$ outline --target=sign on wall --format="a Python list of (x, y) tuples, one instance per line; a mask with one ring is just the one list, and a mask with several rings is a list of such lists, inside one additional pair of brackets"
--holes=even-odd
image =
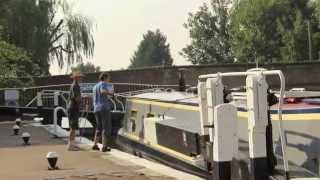
[(5, 100), (6, 106), (18, 106), (19, 102), (19, 91), (17, 90), (5, 90)]
[(81, 92), (82, 93), (92, 93), (93, 88), (95, 84), (93, 83), (81, 83), (79, 84)]

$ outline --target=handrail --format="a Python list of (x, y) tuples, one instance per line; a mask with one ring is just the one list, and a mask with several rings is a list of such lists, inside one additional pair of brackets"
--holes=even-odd
[(25, 106), (28, 107), (37, 99), (37, 96), (36, 96)]
[(59, 137), (58, 136), (58, 131), (57, 133), (58, 129), (57, 131), (58, 126), (58, 122), (57, 121), (58, 117), (57, 114), (59, 110), (62, 110), (67, 117), (68, 113), (66, 109), (60, 106), (59, 106), (55, 108), (54, 111), (54, 120), (53, 118), (54, 122), (53, 121), (54, 125), (54, 132), (55, 136)]
[(113, 107), (113, 111), (116, 111), (117, 110), (117, 106), (115, 102), (112, 98), (107, 98), (112, 102), (114, 109)]
[(118, 98), (118, 96), (113, 96), (115, 97), (115, 101), (119, 103), (121, 105), (122, 111), (125, 111), (125, 107), (123, 103), (124, 102), (121, 102)]
[[(43, 88), (58, 87), (65, 86), (69, 86), (72, 84), (57, 84), (53, 85), (39, 86), (22, 87), (20, 88), (0, 88), (0, 92), (2, 90), (24, 90), (22, 91), (33, 89), (39, 89)], [(128, 85), (137, 86), (154, 87), (178, 87), (178, 85), (170, 84), (162, 84), (164, 85), (158, 84), (152, 84), (136, 83), (112, 83), (110, 84), (117, 85)], [(84, 84), (97, 84), (95, 83), (81, 83)]]

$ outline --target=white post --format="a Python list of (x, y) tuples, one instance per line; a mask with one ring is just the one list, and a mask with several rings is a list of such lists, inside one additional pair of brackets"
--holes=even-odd
[(248, 75), (246, 80), (247, 92), (248, 121), (249, 143), (249, 153), (251, 165), (251, 173), (250, 175), (252, 180), (264, 180), (268, 179), (268, 167), (267, 163), (266, 142), (266, 129), (268, 122), (268, 114), (267, 92), (268, 86), (264, 75), (260, 74), (254, 75)]
[[(225, 103), (223, 101), (223, 85), (220, 77), (215, 77), (217, 78), (211, 78), (207, 79), (206, 83), (207, 95), (207, 106), (208, 118), (208, 122), (203, 122), (203, 123), (207, 123), (207, 125), (212, 126), (214, 121), (214, 110), (215, 106)], [(212, 127), (210, 131), (209, 129), (210, 140), (212, 143), (214, 135), (213, 129)], [(206, 124), (204, 124), (205, 127)]]
[(42, 107), (43, 106), (42, 97), (42, 92), (37, 92), (37, 107)]
[(198, 84), (198, 93), (199, 105), (200, 117), (201, 133), (202, 137), (204, 135), (208, 135), (209, 133), (209, 129), (203, 127), (209, 125), (208, 120), (207, 100), (207, 98), (206, 81), (199, 81)]
[(237, 110), (235, 106), (231, 104), (220, 104), (214, 108), (214, 138), (213, 143), (214, 141), (213, 152), (213, 180), (231, 180), (231, 163), (233, 158), (238, 150), (238, 142), (236, 144), (235, 141), (238, 141), (237, 135)]
[(59, 105), (59, 100), (60, 92), (59, 91), (55, 91), (54, 94), (54, 107), (60, 106)]

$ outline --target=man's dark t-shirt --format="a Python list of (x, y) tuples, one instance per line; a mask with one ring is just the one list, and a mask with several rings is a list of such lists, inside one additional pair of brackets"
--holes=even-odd
[(80, 100), (81, 96), (80, 87), (78, 83), (74, 81), (71, 86), (70, 89), (69, 102), (69, 106), (68, 104), (69, 109), (79, 109), (80, 107)]

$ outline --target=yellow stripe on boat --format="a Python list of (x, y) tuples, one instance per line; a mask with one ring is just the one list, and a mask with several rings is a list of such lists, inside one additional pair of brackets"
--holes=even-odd
[(131, 140), (138, 142), (140, 142), (147, 146), (148, 146), (161, 152), (168, 154), (170, 154), (175, 157), (179, 157), (177, 158), (184, 161), (193, 162), (194, 158), (183, 154), (173, 150), (157, 144), (152, 144), (143, 140), (143, 142), (141, 142), (142, 140), (142, 139), (135, 135), (130, 133), (123, 133), (122, 135), (130, 139)]
[[(288, 121), (300, 121), (315, 120), (319, 120), (320, 122), (320, 113), (304, 113), (300, 114), (284, 114), (282, 115), (282, 119)], [(244, 118), (248, 118), (248, 112), (244, 112), (238, 111), (238, 117)], [(279, 120), (278, 114), (272, 114), (271, 116), (272, 120)]]
[[(145, 104), (157, 106), (167, 108), (177, 109), (184, 110), (195, 111), (199, 111), (199, 107), (195, 106), (194, 106), (179, 104), (170, 103), (153, 101), (148, 100), (136, 99), (128, 99), (129, 102), (140, 104)], [(300, 114), (283, 114), (283, 120), (290, 121), (298, 121), (315, 120), (319, 120), (320, 122), (320, 113), (302, 113)], [(238, 111), (238, 117), (245, 118), (249, 117), (248, 116), (248, 112)], [(276, 114), (274, 114), (270, 117), (272, 117), (272, 120), (279, 120), (278, 115)]]
[(171, 108), (185, 110), (195, 111), (199, 111), (199, 107), (195, 106), (186, 105), (180, 104), (169, 103), (163, 102), (152, 101), (148, 100), (136, 99), (128, 99), (129, 102), (131, 102), (139, 104), (145, 104), (158, 106), (167, 108)]

